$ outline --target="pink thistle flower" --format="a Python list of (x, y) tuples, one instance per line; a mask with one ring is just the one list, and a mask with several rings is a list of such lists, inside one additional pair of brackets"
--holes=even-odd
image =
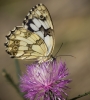
[(65, 79), (68, 74), (68, 71), (66, 67), (66, 64), (61, 62), (57, 63), (59, 62), (55, 61), (53, 62), (45, 62), (41, 64), (33, 64), (29, 66), (27, 66), (27, 70), (25, 75), (24, 73), (24, 75), (20, 77), (20, 88), (22, 92), (25, 92), (25, 98), (27, 98), (31, 100), (65, 100), (62, 95), (63, 95), (63, 94), (67, 96), (67, 94), (63, 91), (66, 90), (68, 88), (67, 85), (71, 80), (69, 79)]

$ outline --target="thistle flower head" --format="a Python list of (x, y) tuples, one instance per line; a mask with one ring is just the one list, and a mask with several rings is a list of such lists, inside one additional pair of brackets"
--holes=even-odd
[(68, 95), (63, 91), (68, 88), (67, 85), (70, 81), (69, 79), (65, 80), (65, 78), (68, 74), (68, 70), (66, 68), (66, 64), (61, 62), (53, 61), (55, 62), (45, 62), (41, 64), (33, 64), (27, 67), (26, 75), (25, 73), (22, 77), (21, 75), (20, 82), (20, 88), (22, 92), (25, 92), (25, 98), (29, 98), (31, 100), (65, 100), (62, 95), (64, 95), (62, 94)]

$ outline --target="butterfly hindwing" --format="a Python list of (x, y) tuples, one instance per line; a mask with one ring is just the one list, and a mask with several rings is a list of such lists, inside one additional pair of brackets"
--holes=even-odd
[(34, 59), (39, 59), (37, 58), (45, 56), (45, 54), (47, 51), (47, 47), (45, 43), (42, 38), (41, 38), (37, 35), (36, 34), (25, 29), (21, 26), (17, 27), (6, 36), (7, 40), (7, 42), (5, 44), (7, 53), (11, 55), (11, 57), (13, 57), (21, 59), (29, 59), (33, 60)]
[(42, 4), (37, 4), (39, 5), (34, 6), (29, 12), (26, 17), (25, 16), (22, 26), (23, 24), (23, 28), (24, 26), (26, 30), (27, 29), (33, 32), (35, 32), (35, 34), (39, 35), (45, 42), (47, 46), (48, 50), (47, 55), (48, 57), (51, 53), (52, 55), (52, 52), (54, 48), (54, 31), (52, 22), (49, 12), (46, 7)]

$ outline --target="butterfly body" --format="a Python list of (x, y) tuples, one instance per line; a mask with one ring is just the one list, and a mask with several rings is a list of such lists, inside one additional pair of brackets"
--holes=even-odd
[(18, 26), (16, 27), (11, 31), (10, 32), (6, 37), (7, 38), (7, 42), (5, 44), (6, 48), (6, 52), (11, 55), (11, 57), (20, 59), (31, 60), (35, 60), (40, 62), (45, 61), (51, 58), (51, 57), (54, 47), (55, 42), (54, 37), (54, 31), (52, 21), (49, 13), (46, 7), (42, 4), (39, 4), (37, 5), (31, 9), (27, 15), (24, 19), (23, 24), (22, 22), (22, 26)]

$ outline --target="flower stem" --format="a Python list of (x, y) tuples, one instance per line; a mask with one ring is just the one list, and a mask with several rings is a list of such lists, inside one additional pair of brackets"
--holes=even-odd
[(25, 100), (23, 97), (23, 96), (20, 91), (18, 87), (14, 82), (10, 75), (9, 75), (5, 69), (3, 69), (2, 72), (2, 74), (8, 81), (15, 89), (23, 99), (24, 100)]
[(19, 75), (21, 75), (20, 66), (19, 67), (19, 62), (16, 58), (15, 61), (15, 65), (17, 74), (18, 80), (20, 79)]
[(78, 95), (78, 96), (71, 99), (68, 100), (76, 100), (80, 98), (85, 96), (90, 95), (90, 91), (88, 92), (87, 92), (81, 95)]

